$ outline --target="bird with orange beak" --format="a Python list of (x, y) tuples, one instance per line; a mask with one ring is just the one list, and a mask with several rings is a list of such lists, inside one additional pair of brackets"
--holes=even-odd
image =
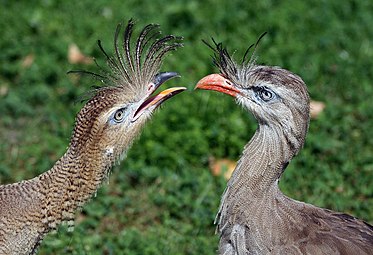
[(363, 221), (346, 214), (332, 211), (294, 200), (284, 195), (280, 190), (278, 184), (281, 176), (292, 159), (303, 147), (308, 129), (310, 117), (310, 101), (306, 86), (303, 80), (297, 75), (280, 67), (257, 65), (253, 57), (249, 59), (243, 58), (242, 64), (238, 64), (221, 44), (208, 45), (214, 52), (214, 63), (219, 69), (221, 73), (206, 76), (197, 83), (196, 89), (213, 90), (232, 96), (238, 103), (255, 116), (258, 123), (258, 127), (254, 135), (245, 147), (241, 157), (226, 187), (215, 222), (220, 236), (219, 255), (267, 254), (373, 254), (373, 226)]

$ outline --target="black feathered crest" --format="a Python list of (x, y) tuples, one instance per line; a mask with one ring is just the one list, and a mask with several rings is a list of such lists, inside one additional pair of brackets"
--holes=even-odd
[(129, 89), (135, 92), (142, 91), (145, 87), (154, 77), (159, 72), (164, 56), (169, 52), (175, 50), (183, 45), (179, 42), (184, 38), (171, 35), (167, 35), (161, 38), (161, 34), (158, 24), (150, 24), (145, 26), (141, 31), (135, 42), (131, 39), (134, 29), (135, 22), (130, 18), (124, 31), (122, 40), (120, 40), (120, 32), (123, 24), (118, 24), (114, 38), (114, 55), (110, 56), (104, 49), (100, 40), (98, 40), (98, 46), (105, 56), (107, 64), (110, 69), (109, 73), (106, 72), (96, 63), (102, 69), (100, 74), (88, 71), (71, 71), (67, 73), (81, 73), (91, 75), (102, 82), (105, 85), (94, 88), (94, 92), (110, 88)]
[[(246, 79), (249, 73), (255, 65), (256, 59), (256, 49), (260, 41), (266, 33), (265, 31), (259, 38), (256, 43), (249, 46), (244, 55), (239, 65), (232, 57), (225, 46), (224, 48), (222, 43), (218, 43), (211, 37), (212, 45), (204, 40), (202, 40), (208, 47), (214, 51), (214, 55), (212, 56), (214, 65), (218, 67), (220, 71), (225, 77), (237, 82), (238, 85), (241, 79)], [(254, 49), (249, 59), (248, 55), (251, 49)]]

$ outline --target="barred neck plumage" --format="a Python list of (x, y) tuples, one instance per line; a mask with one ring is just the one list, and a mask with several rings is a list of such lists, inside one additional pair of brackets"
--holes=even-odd
[[(134, 22), (130, 19), (123, 33), (123, 43), (118, 40), (122, 25), (118, 25), (114, 38), (114, 56), (109, 56), (99, 42), (99, 46), (106, 58), (109, 69), (98, 74), (87, 71), (77, 71), (93, 75), (102, 82), (102, 86), (93, 91), (91, 97), (77, 115), (68, 150), (56, 163), (50, 170), (33, 179), (12, 184), (0, 185), (0, 254), (34, 254), (44, 236), (51, 230), (56, 228), (63, 221), (67, 221), (69, 226), (73, 226), (74, 212), (95, 194), (101, 183), (109, 174), (110, 169), (115, 162), (119, 162), (130, 147), (154, 112), (163, 102), (186, 89), (182, 87), (169, 88), (157, 94), (153, 94), (163, 83), (172, 78), (180, 76), (175, 72), (159, 72), (164, 58), (168, 53), (180, 47), (180, 37), (169, 35), (162, 37), (157, 25), (151, 24), (144, 27), (139, 33), (137, 39), (132, 37)], [(131, 45), (135, 46), (132, 50)]]
[(103, 181), (108, 177), (111, 166), (110, 160), (102, 160), (102, 155), (96, 150), (91, 150), (91, 153), (78, 153), (70, 148), (65, 154), (50, 170), (31, 180), (31, 184), (34, 181), (44, 184), (45, 188), (41, 189), (36, 186), (36, 192), (42, 192), (40, 204), (43, 206), (44, 214), (43, 221), (46, 225), (46, 230), (55, 229), (61, 221), (67, 221), (69, 227), (73, 227), (75, 211), (94, 195)]

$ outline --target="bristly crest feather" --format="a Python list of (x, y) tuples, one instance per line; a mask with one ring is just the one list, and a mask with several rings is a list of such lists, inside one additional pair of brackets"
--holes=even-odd
[[(103, 68), (96, 63), (100, 69), (99, 74), (93, 72), (81, 70), (67, 72), (72, 73), (88, 74), (100, 81), (103, 85), (88, 93), (89, 97), (99, 92), (108, 89), (126, 89), (126, 93), (131, 92), (135, 94), (143, 92), (154, 77), (158, 73), (162, 63), (163, 57), (169, 52), (183, 46), (180, 42), (183, 38), (178, 36), (170, 35), (160, 37), (159, 24), (150, 24), (144, 27), (139, 34), (136, 41), (131, 40), (134, 29), (135, 22), (130, 18), (123, 34), (123, 41), (121, 47), (119, 36), (123, 24), (118, 24), (114, 38), (114, 56), (110, 56), (104, 49), (100, 40), (98, 40), (98, 45), (103, 54), (105, 55), (107, 64), (110, 70), (109, 72), (105, 72)], [(134, 45), (134, 50), (131, 49)]]
[[(225, 46), (224, 48), (222, 43), (217, 43), (212, 37), (211, 39), (213, 44), (208, 43), (204, 40), (202, 40), (208, 47), (214, 51), (214, 55), (212, 57), (214, 65), (218, 67), (222, 75), (236, 83), (238, 85), (245, 82), (249, 78), (249, 74), (253, 69), (256, 65), (256, 50), (259, 43), (261, 39), (265, 36), (267, 32), (264, 32), (258, 39), (256, 43), (249, 46), (244, 55), (242, 59), (241, 64), (237, 64), (237, 62), (233, 59), (231, 55)], [(248, 54), (252, 48), (254, 48), (250, 58), (247, 58)]]

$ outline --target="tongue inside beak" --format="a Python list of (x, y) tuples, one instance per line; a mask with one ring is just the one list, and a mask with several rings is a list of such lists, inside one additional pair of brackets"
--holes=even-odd
[(145, 110), (150, 109), (154, 110), (156, 108), (168, 99), (180, 93), (187, 89), (184, 87), (174, 87), (165, 90), (161, 92), (160, 93), (150, 97), (143, 102), (136, 111), (133, 117), (133, 121), (137, 120), (138, 118)]

